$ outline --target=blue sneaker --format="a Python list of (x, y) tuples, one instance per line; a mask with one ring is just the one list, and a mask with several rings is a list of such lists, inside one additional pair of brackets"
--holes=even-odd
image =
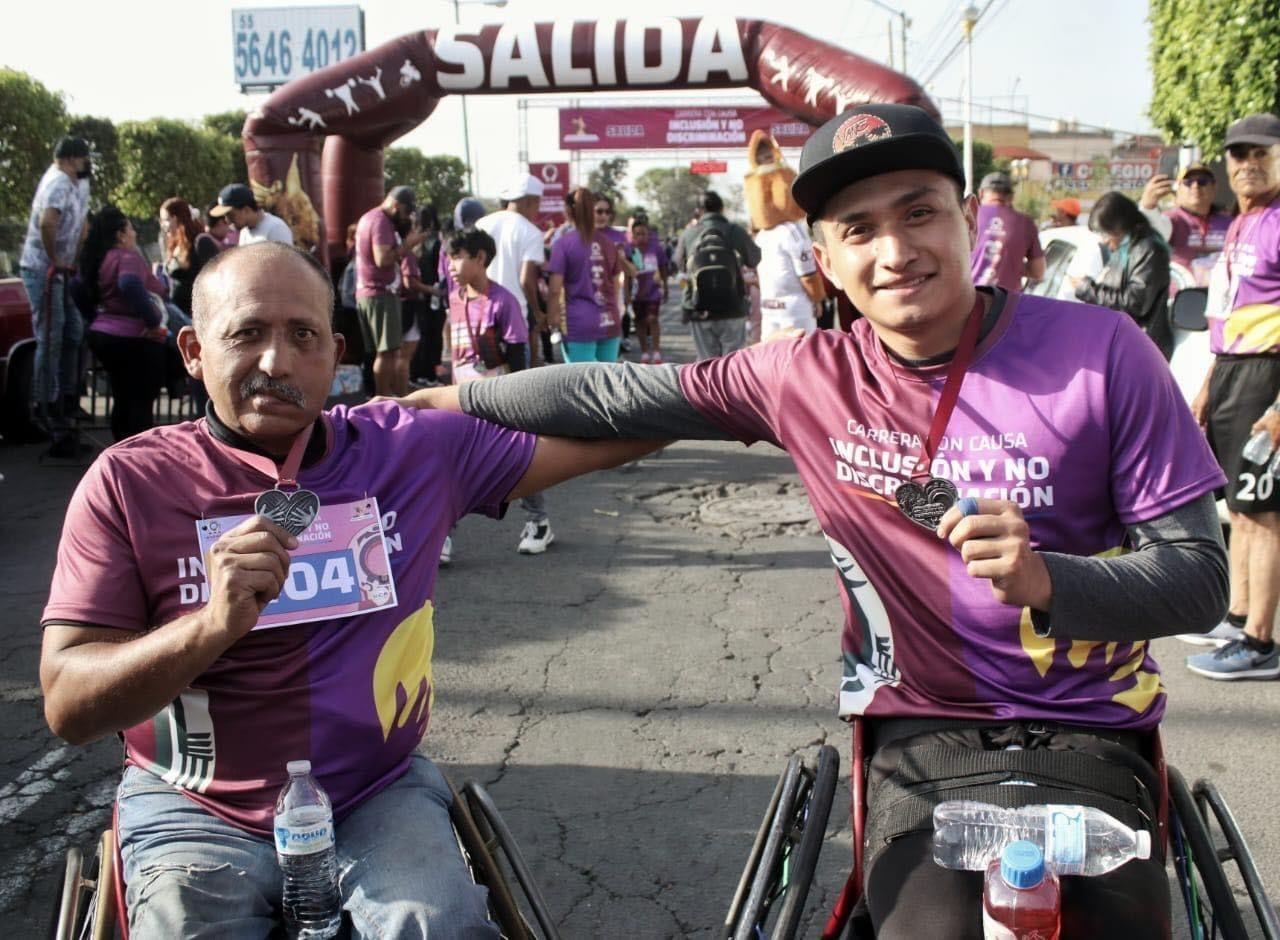
[(1205, 633), (1191, 633), (1178, 635), (1177, 638), (1190, 644), (1197, 645), (1220, 647), (1230, 642), (1242, 639), (1244, 635), (1243, 629), (1225, 619), (1211, 630)]
[(1255, 650), (1244, 640), (1234, 640), (1214, 651), (1190, 656), (1187, 660), (1187, 668), (1194, 673), (1216, 680), (1267, 679), (1280, 676), (1280, 646), (1274, 646), (1270, 652), (1263, 653)]

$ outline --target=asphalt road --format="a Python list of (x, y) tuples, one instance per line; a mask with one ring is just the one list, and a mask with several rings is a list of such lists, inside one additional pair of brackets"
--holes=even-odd
[[(424, 748), (458, 784), (470, 777), (485, 782), (521, 842), (565, 937), (707, 937), (717, 932), (764, 807), (789, 754), (830, 742), (849, 758), (848, 728), (835, 718), (840, 610), (824, 544), (804, 512), (790, 460), (769, 447), (687, 443), (638, 464), (565, 485), (547, 496), (557, 540), (544, 557), (518, 556), (519, 511), (501, 523), (469, 518), (458, 528), (454, 563), (439, 579), (435, 663), (437, 701)], [(106, 823), (120, 766), (120, 748), (113, 739), (80, 749), (59, 743), (43, 724), (37, 674), (40, 610), (45, 599), (62, 515), (80, 470), (39, 463), (40, 447), (0, 447), (0, 605), (9, 638), (0, 660), (0, 937), (27, 937), (44, 930), (67, 846), (89, 846)], [(1280, 702), (1280, 683), (1215, 683), (1187, 674), (1179, 662), (1192, 649), (1174, 639), (1156, 643), (1171, 699), (1163, 734), (1167, 755), (1190, 779), (1209, 775), (1229, 800), (1269, 884), (1280, 876), (1280, 828), (1273, 822), (1274, 713)], [(808, 936), (815, 935), (845, 875), (850, 848), (844, 769), (812, 900)], [(673, 358), (688, 358), (689, 339), (669, 322)]]

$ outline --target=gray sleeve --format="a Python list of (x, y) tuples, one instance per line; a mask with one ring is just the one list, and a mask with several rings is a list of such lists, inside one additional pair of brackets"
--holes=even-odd
[(1134, 642), (1173, 634), (1206, 632), (1222, 620), (1227, 611), (1229, 589), (1226, 554), (1213, 495), (1206, 494), (1158, 518), (1130, 526), (1128, 532), (1136, 550), (1125, 555), (1103, 558), (1042, 552), (1052, 580), (1051, 611), (1032, 613), (1036, 634), (1082, 640)]
[(540, 434), (579, 438), (595, 438), (731, 440), (735, 439), (696, 411), (681, 390), (676, 365), (641, 366), (631, 363), (584, 363), (535, 369), (459, 386), (459, 402), (464, 413), (513, 428)]

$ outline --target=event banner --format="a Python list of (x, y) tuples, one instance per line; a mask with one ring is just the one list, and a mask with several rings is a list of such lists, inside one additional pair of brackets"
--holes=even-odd
[(811, 126), (774, 108), (712, 107), (685, 108), (641, 107), (611, 107), (607, 108), (563, 108), (559, 110), (560, 146), (566, 150), (636, 150), (690, 148), (745, 148), (753, 131), (760, 129), (772, 134), (782, 147), (801, 147), (812, 131)]
[(565, 199), (568, 193), (569, 164), (565, 162), (543, 162), (528, 164), (528, 172), (542, 182), (544, 186), (537, 223), (540, 228), (546, 228), (549, 223), (555, 227), (566, 222)]

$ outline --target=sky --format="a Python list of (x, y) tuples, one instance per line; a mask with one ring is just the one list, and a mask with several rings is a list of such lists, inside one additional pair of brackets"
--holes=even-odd
[[(196, 119), (207, 113), (251, 107), (264, 96), (241, 94), (233, 78), (232, 9), (317, 5), (280, 0), (255, 5), (247, 0), (134, 0), (113, 6), (93, 0), (65, 0), (53, 6), (27, 2), (8, 5), (0, 38), (0, 64), (24, 71), (66, 95), (71, 112), (105, 116), (115, 121), (156, 117)], [(973, 0), (984, 15), (974, 31), (974, 120), (1015, 121), (1015, 115), (990, 109), (1005, 108), (1132, 132), (1152, 129), (1145, 112), (1151, 97), (1146, 0), (1078, 0), (1068, 5), (1035, 0)], [(887, 63), (890, 26), (894, 35), (894, 65), (900, 69), (899, 19), (869, 0), (824, 0), (798, 5), (756, 0), (646, 0), (644, 11), (654, 15), (691, 16), (718, 13), (773, 21)], [(958, 116), (965, 78), (963, 51), (944, 61), (960, 40), (962, 0), (885, 0), (908, 15), (907, 73), (922, 83), (948, 116)], [(517, 171), (517, 95), (468, 97), (472, 160), (479, 195), (490, 195)], [(366, 49), (395, 37), (453, 21), (451, 0), (364, 0)], [(509, 0), (502, 8), (461, 0), (461, 23), (479, 25), (507, 20), (593, 19), (601, 10), (600, 0)], [(433, 153), (463, 154), (461, 108), (457, 97), (447, 97), (426, 122), (397, 142)], [(568, 159), (558, 148), (555, 107), (529, 108), (530, 159), (538, 162)], [(632, 177), (651, 166), (684, 164), (698, 152), (672, 152), (670, 158), (632, 160)], [(646, 103), (701, 104), (711, 95), (687, 92), (645, 96)], [(619, 93), (601, 93), (582, 103), (619, 103)], [(745, 89), (729, 95), (741, 103), (760, 99)], [(741, 170), (735, 161), (726, 180), (713, 182), (740, 182)], [(609, 12), (624, 18), (628, 9), (615, 5)], [(529, 99), (549, 106), (553, 94)]]

